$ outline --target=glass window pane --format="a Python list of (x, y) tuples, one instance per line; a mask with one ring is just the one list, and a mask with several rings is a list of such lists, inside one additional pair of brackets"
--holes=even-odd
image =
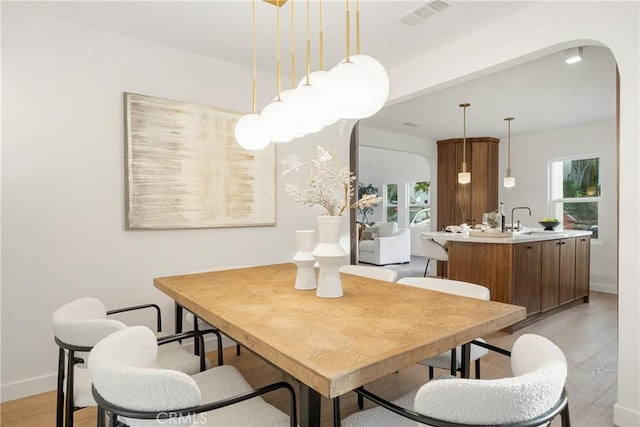
[(590, 158), (592, 159), (568, 160), (563, 161), (563, 198), (600, 197), (599, 167), (599, 158)]
[(593, 232), (593, 239), (598, 237), (598, 202), (565, 202), (563, 205), (563, 228), (571, 230), (587, 230)]
[(430, 187), (430, 181), (422, 181), (420, 182), (413, 182), (409, 183), (409, 213), (410, 215), (409, 220), (411, 225), (423, 224), (428, 224), (426, 221), (430, 219), (429, 209), (427, 209), (429, 205)]
[(386, 222), (398, 222), (398, 184), (385, 184), (385, 188), (386, 218)]
[[(379, 196), (379, 189), (372, 184), (366, 184), (358, 183), (357, 194), (357, 198), (358, 200), (367, 195), (374, 195)], [(359, 207), (357, 209), (358, 217), (358, 221), (366, 223), (369, 223), (371, 219), (370, 217), (376, 212), (376, 208), (378, 205), (376, 204), (375, 206)]]
[(396, 184), (387, 184), (386, 187), (386, 201), (387, 205), (397, 205), (398, 199), (398, 185)]
[(387, 207), (387, 222), (397, 222), (398, 218), (398, 210), (397, 206), (393, 206), (391, 207)]

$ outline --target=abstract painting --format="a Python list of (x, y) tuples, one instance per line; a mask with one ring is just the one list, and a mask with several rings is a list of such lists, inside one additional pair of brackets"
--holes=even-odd
[(125, 93), (126, 213), (126, 229), (160, 229), (275, 225), (275, 149), (272, 144), (263, 151), (246, 151), (235, 142), (234, 132), (235, 124), (242, 115), (205, 106), (129, 93)]

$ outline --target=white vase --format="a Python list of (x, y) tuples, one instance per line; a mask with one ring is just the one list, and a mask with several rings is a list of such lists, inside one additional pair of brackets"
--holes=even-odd
[(293, 260), (297, 267), (296, 279), (295, 284), (295, 288), (301, 290), (309, 290), (316, 289), (317, 286), (314, 266), (316, 261), (312, 254), (313, 246), (313, 242), (315, 231), (313, 230), (295, 230), (296, 248), (297, 251), (293, 258)]
[(312, 254), (320, 266), (316, 296), (324, 298), (337, 298), (343, 296), (339, 267), (345, 264), (345, 257), (347, 254), (340, 245), (339, 241), (341, 222), (341, 216), (318, 216), (318, 230), (319, 242)]

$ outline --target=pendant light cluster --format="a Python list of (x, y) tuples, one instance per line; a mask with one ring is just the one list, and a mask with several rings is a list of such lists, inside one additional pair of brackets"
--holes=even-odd
[[(345, 59), (328, 71), (324, 70), (323, 57), (322, 0), (319, 1), (320, 30), (319, 49), (320, 57), (319, 70), (311, 72), (310, 60), (311, 48), (309, 29), (310, 11), (309, 0), (307, 0), (306, 27), (306, 74), (297, 87), (281, 92), (280, 37), (280, 8), (286, 0), (264, 0), (276, 6), (276, 58), (277, 94), (273, 102), (264, 107), (260, 115), (256, 114), (255, 7), (255, 0), (252, 0), (253, 95), (253, 113), (243, 116), (237, 123), (235, 133), (238, 142), (244, 149), (255, 150), (262, 150), (271, 142), (287, 142), (299, 137), (316, 132), (340, 119), (362, 119), (371, 116), (380, 110), (386, 101), (389, 93), (389, 81), (387, 73), (381, 63), (370, 56), (360, 54), (359, 27), (359, 0), (356, 0), (356, 55), (350, 55), (350, 21), (349, 0), (345, 0), (346, 4), (346, 15)], [(293, 10), (292, 11), (292, 63), (293, 61)], [(292, 64), (292, 76), (296, 75)], [(289, 1), (293, 9), (293, 0)]]
[(466, 109), (471, 105), (468, 103), (463, 103), (458, 105), (463, 109), (463, 157), (462, 170), (458, 174), (458, 183), (463, 184), (469, 184), (471, 181), (471, 173), (467, 171), (466, 154)]
[(504, 188), (511, 188), (515, 186), (515, 177), (512, 176), (511, 167), (511, 148), (510, 135), (511, 121), (515, 119), (512, 117), (508, 117), (504, 119), (508, 124), (508, 162), (506, 176), (504, 179)]
[[(461, 171), (458, 174), (458, 184), (469, 184), (471, 181), (471, 173), (467, 170), (466, 155), (466, 109), (471, 105), (468, 103), (460, 103), (459, 107), (463, 108), (463, 159)], [(506, 188), (511, 188), (515, 186), (515, 177), (512, 176), (511, 165), (511, 121), (515, 119), (512, 117), (503, 118), (508, 123), (508, 159), (507, 170), (503, 185)]]

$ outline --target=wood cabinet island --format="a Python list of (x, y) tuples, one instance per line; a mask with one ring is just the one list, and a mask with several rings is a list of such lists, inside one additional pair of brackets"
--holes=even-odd
[(526, 319), (514, 325), (510, 329), (515, 330), (542, 319), (556, 312), (580, 303), (587, 303), (589, 298), (590, 248), (591, 231), (574, 231), (550, 232), (535, 230), (528, 234), (516, 232), (509, 237), (488, 237), (478, 236), (486, 233), (457, 233), (435, 232), (422, 234), (441, 242), (446, 242), (448, 253), (447, 271), (449, 279), (469, 282), (479, 284), (489, 288), (492, 300), (526, 307), (527, 313)]

